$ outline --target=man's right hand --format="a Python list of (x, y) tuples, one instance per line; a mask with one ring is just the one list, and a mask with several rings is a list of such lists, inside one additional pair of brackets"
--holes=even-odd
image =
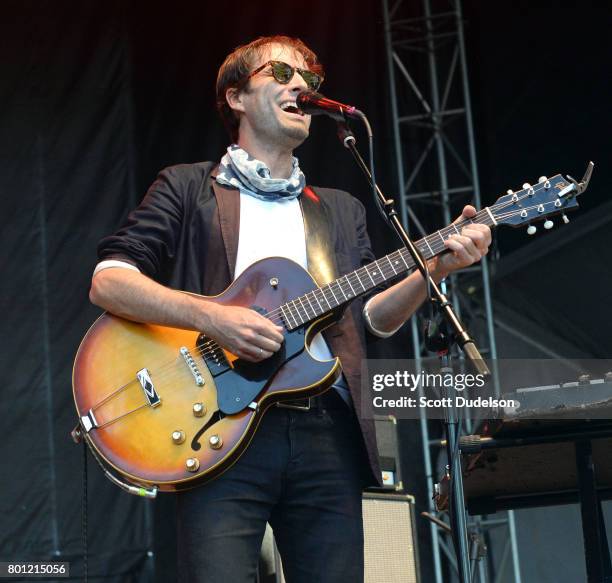
[(251, 362), (259, 362), (267, 358), (280, 349), (281, 345), (284, 340), (282, 327), (276, 325), (270, 320), (251, 309), (237, 306), (225, 306), (206, 301), (206, 306), (202, 331), (231, 353), (242, 359)]
[(147, 277), (140, 272), (118, 267), (113, 267), (98, 272), (93, 278), (90, 298), (93, 303), (114, 314), (134, 321), (158, 324), (203, 332), (217, 342), (221, 346), (238, 357), (251, 362), (259, 362), (269, 357), (279, 349), (284, 339), (282, 334), (283, 328), (251, 309), (217, 304), (200, 296), (196, 296), (167, 288)]

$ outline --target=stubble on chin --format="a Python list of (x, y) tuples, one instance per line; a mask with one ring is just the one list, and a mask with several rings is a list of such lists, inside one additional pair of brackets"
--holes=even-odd
[(301, 145), (309, 136), (309, 129), (305, 127), (291, 127), (287, 128), (283, 128), (283, 133), (288, 143), (287, 145), (291, 145), (292, 149), (294, 149)]

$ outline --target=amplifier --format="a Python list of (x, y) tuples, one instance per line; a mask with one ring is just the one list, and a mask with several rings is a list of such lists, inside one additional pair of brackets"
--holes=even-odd
[(414, 503), (414, 499), (411, 495), (385, 493), (365, 493), (363, 500), (364, 535), (365, 549), (365, 583), (418, 583), (419, 577)]

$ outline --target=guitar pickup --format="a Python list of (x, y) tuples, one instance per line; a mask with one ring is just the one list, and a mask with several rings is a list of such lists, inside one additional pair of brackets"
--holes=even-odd
[(144, 368), (137, 372), (137, 377), (145, 394), (145, 396), (148, 402), (149, 406), (153, 407), (157, 406), (162, 402), (158, 394), (155, 389), (149, 373), (147, 369)]

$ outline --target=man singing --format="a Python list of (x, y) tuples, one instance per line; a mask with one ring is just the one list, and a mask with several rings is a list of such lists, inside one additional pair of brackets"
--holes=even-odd
[[(324, 74), (315, 54), (298, 39), (278, 36), (261, 38), (236, 49), (224, 60), (217, 77), (217, 104), (232, 141), (221, 161), (176, 166), (163, 170), (120, 231), (101, 241), (90, 294), (92, 303), (127, 319), (201, 331), (239, 359), (262, 362), (282, 347), (284, 329), (250, 308), (223, 306), (177, 291), (184, 290), (208, 296), (219, 294), (253, 262), (275, 255), (292, 259), (320, 279), (333, 279), (374, 260), (366, 230), (363, 205), (346, 192), (324, 188), (305, 189), (306, 180), (292, 151), (308, 137), (311, 119), (296, 108), (296, 96), (305, 89), (318, 90)], [(178, 494), (179, 580), (190, 583), (253, 582), (266, 521), (272, 524), (288, 583), (338, 583), (363, 581), (363, 539), (361, 499), (362, 487), (376, 483), (379, 475), (373, 421), (357, 417), (360, 410), (359, 371), (367, 334), (389, 336), (409, 318), (426, 297), (422, 275), (414, 273), (365, 302), (355, 299), (341, 321), (315, 337), (309, 351), (320, 360), (340, 357), (344, 373), (330, 390), (300, 407), (274, 406), (266, 413), (248, 449), (228, 471), (206, 485)], [(445, 242), (449, 252), (430, 262), (431, 275), (438, 281), (457, 269), (470, 265), (487, 253), (491, 238), (489, 227), (473, 224)], [(473, 217), (475, 208), (466, 206), (461, 217)]]

